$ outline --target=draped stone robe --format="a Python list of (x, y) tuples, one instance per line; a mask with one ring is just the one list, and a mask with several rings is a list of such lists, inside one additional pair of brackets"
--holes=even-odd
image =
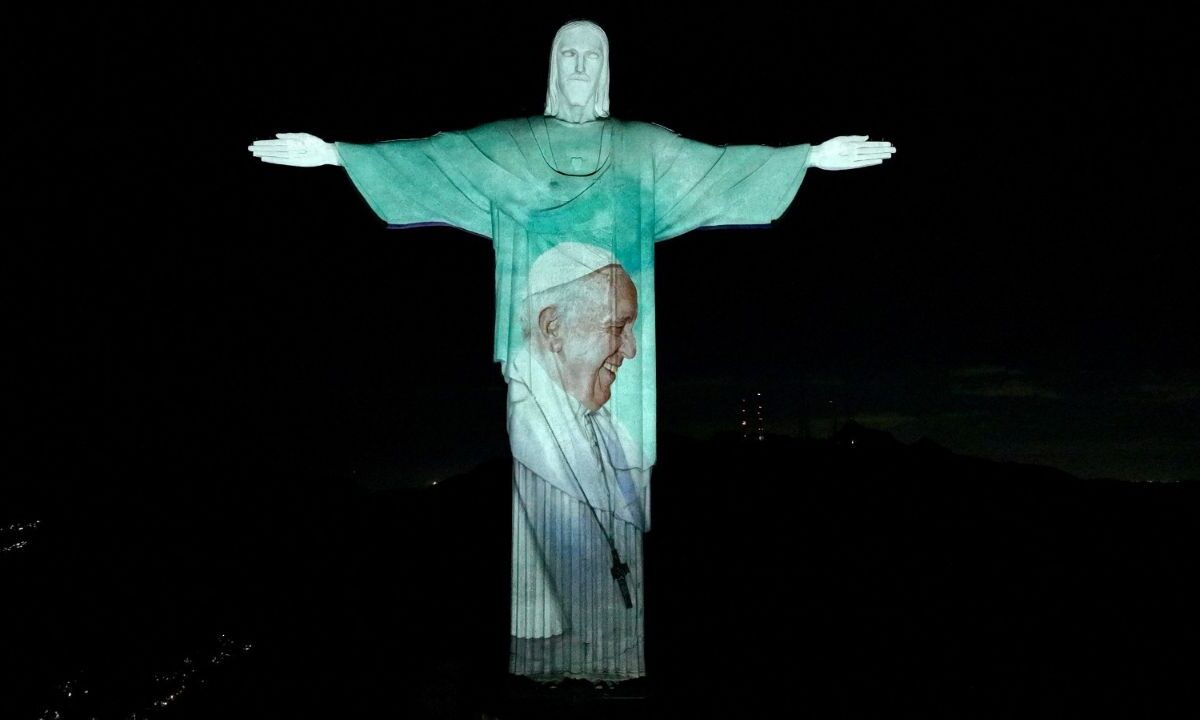
[[(510, 387), (509, 431), (514, 453), (512, 672), (542, 678), (620, 679), (644, 675), (641, 597), (641, 534), (649, 528), (649, 471), (656, 458), (656, 420), (654, 243), (705, 226), (766, 224), (778, 218), (794, 198), (805, 173), (809, 145), (715, 147), (683, 138), (664, 128), (646, 123), (601, 119), (599, 166), (579, 175), (558, 168), (549, 136), (552, 118), (534, 117), (496, 122), (463, 132), (444, 132), (427, 139), (336, 145), (343, 165), (371, 208), (393, 228), (437, 224), (454, 226), (491, 239), (495, 253), (495, 356)], [(629, 492), (606, 474), (603, 456), (598, 462), (592, 448), (561, 447), (561, 466), (537, 471), (550, 450), (534, 451), (540, 441), (527, 423), (514, 422), (513, 403), (529, 394), (532, 363), (510, 362), (528, 351), (520, 320), (530, 265), (545, 251), (565, 241), (590, 243), (612, 253), (638, 289), (638, 315), (634, 326), (638, 355), (623, 365), (603, 413), (622, 440), (623, 462), (642, 506), (613, 526), (611, 534), (632, 570), (635, 610), (614, 602), (609, 549), (595, 518), (609, 522), (596, 495)], [(548, 535), (571, 528), (581, 534), (577, 543), (564, 543)], [(579, 434), (555, 433), (555, 443), (577, 444)], [(443, 270), (452, 283), (452, 268)]]

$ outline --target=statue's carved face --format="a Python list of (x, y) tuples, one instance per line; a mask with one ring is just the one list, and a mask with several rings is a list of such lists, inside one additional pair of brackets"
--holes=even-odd
[(569, 105), (579, 107), (587, 105), (593, 101), (596, 90), (605, 61), (601, 39), (596, 32), (586, 27), (575, 27), (566, 31), (560, 39), (556, 51), (556, 58), (558, 74), (557, 80), (559, 93)]

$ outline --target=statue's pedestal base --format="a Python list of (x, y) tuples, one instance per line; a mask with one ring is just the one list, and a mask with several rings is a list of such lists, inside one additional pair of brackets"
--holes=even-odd
[(645, 678), (618, 682), (600, 683), (574, 679), (565, 679), (554, 682), (539, 681), (520, 676), (509, 675), (507, 682), (503, 708), (496, 715), (503, 718), (540, 718), (604, 719), (639, 720), (650, 717), (647, 698), (647, 682)]

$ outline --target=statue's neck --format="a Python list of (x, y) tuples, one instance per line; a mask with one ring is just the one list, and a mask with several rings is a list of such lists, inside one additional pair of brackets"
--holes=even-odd
[(567, 105), (559, 108), (554, 117), (557, 119), (567, 123), (580, 124), (594, 121), (598, 119), (595, 113), (594, 107), (589, 103), (588, 105), (574, 106)]

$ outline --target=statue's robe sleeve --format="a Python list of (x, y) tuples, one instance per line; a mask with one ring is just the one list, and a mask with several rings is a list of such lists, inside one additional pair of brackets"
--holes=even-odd
[(805, 144), (777, 148), (749, 145), (718, 147), (686, 139), (660, 127), (655, 142), (654, 178), (655, 240), (666, 240), (700, 227), (766, 225), (779, 218), (793, 200), (805, 175), (810, 146)]
[(513, 165), (489, 156), (489, 148), (480, 144), (478, 135), (490, 140), (486, 126), (483, 133), (444, 132), (429, 138), (364, 144), (335, 143), (340, 159), (353, 183), (376, 214), (393, 228), (427, 225), (446, 225), (459, 228), (490, 238), (494, 231), (493, 211), (496, 207), (513, 208), (534, 208), (538, 201), (530, 196), (528, 179), (513, 171)]

